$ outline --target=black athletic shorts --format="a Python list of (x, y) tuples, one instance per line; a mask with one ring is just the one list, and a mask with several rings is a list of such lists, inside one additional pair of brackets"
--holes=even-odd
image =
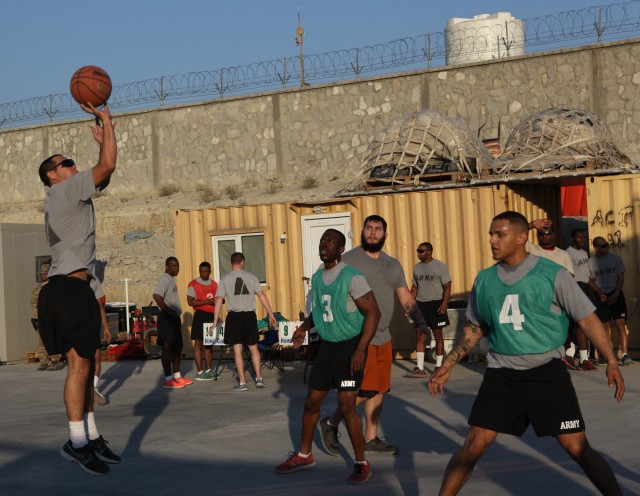
[(424, 302), (420, 301), (417, 302), (425, 320), (431, 330), (438, 328), (446, 327), (450, 324), (447, 312), (440, 314), (437, 311), (442, 303), (442, 299), (438, 300), (433, 300)]
[(191, 332), (191, 339), (196, 340), (203, 341), (203, 324), (208, 323), (213, 323), (214, 317), (214, 313), (204, 311), (200, 310), (195, 310), (192, 323)]
[[(605, 302), (599, 301), (597, 306), (596, 313), (597, 315), (603, 323), (608, 323), (611, 319), (616, 320), (622, 319), (626, 320), (627, 314), (626, 300), (622, 291), (620, 291), (619, 296), (613, 305), (609, 305)], [(614, 292), (606, 294), (607, 298)]]
[(230, 345), (238, 344), (253, 345), (257, 344), (259, 339), (259, 333), (257, 325), (257, 320), (256, 313), (252, 311), (250, 312), (228, 312), (225, 322), (224, 339), (225, 344)]
[(357, 392), (361, 386), (364, 370), (359, 373), (352, 375), (350, 373), (351, 358), (360, 340), (361, 336), (359, 335), (347, 341), (331, 342), (322, 340), (309, 377), (308, 384), (309, 388), (318, 391), (326, 391), (334, 389), (338, 391), (350, 391)]
[(157, 317), (157, 344), (162, 345), (166, 344), (169, 348), (174, 349), (182, 348), (183, 344), (183, 341), (181, 325), (181, 320), (179, 316), (170, 314), (162, 310)]
[(531, 423), (537, 436), (553, 436), (584, 431), (585, 427), (578, 400), (567, 369), (559, 359), (553, 359), (548, 363), (530, 370), (516, 370), (501, 368), (488, 368), (475, 401), (468, 421), (470, 425), (502, 433), (521, 436)]
[(81, 357), (89, 359), (94, 358), (96, 350), (100, 347), (101, 314), (97, 300), (89, 282), (75, 277), (53, 276), (48, 281), (41, 289), (38, 302), (38, 330), (44, 345), (49, 355), (53, 355), (68, 352), (72, 347)]

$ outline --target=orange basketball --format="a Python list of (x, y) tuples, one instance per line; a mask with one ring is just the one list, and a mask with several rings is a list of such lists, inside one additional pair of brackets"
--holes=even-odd
[(70, 92), (75, 101), (81, 104), (85, 104), (90, 103), (96, 107), (103, 105), (109, 99), (112, 89), (112, 84), (109, 76), (102, 68), (95, 66), (84, 66), (77, 70), (73, 75), (70, 82)]

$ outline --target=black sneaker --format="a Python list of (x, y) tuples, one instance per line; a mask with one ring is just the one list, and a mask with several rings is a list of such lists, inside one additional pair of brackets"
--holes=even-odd
[(365, 443), (365, 453), (396, 455), (398, 451), (398, 447), (389, 444), (377, 437)]
[(89, 445), (87, 445), (77, 449), (73, 447), (70, 440), (60, 449), (61, 456), (66, 460), (70, 462), (77, 463), (81, 469), (90, 474), (95, 475), (104, 475), (109, 473), (109, 467), (102, 461), (98, 459)]
[(317, 426), (323, 446), (327, 453), (333, 456), (340, 456), (340, 446), (338, 440), (339, 433), (338, 428), (332, 426), (328, 423), (329, 417), (321, 419), (318, 423)]
[(107, 446), (108, 442), (101, 436), (94, 440), (89, 440), (89, 446), (93, 451), (97, 458), (107, 463), (113, 464), (117, 464), (121, 462), (121, 457), (113, 453)]

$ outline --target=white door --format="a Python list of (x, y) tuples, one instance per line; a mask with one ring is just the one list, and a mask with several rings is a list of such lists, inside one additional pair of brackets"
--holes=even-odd
[(322, 235), (327, 229), (332, 228), (338, 230), (344, 234), (346, 238), (346, 243), (345, 252), (353, 247), (353, 234), (351, 230), (351, 215), (347, 213), (334, 214), (303, 216), (301, 220), (302, 226), (303, 262), (305, 289), (305, 293), (307, 296), (310, 290), (311, 276), (318, 268), (322, 263), (319, 256), (319, 242)]

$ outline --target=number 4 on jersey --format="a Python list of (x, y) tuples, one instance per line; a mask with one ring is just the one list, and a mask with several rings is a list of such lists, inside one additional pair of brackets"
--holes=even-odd
[(515, 331), (523, 330), (522, 324), (525, 320), (524, 315), (520, 313), (518, 298), (519, 294), (511, 294), (506, 296), (501, 309), (499, 317), (499, 322), (502, 324), (512, 323)]

